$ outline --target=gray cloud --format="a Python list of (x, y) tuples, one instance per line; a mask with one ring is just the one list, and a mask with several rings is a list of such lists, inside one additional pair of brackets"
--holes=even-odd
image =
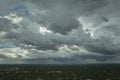
[(3, 59), (8, 57), (2, 54), (0, 54), (0, 58), (4, 58)]
[[(33, 58), (56, 58), (54, 57), (61, 58), (75, 57), (81, 59), (72, 60), (73, 62), (81, 60), (81, 61), (86, 62), (89, 60), (95, 62), (99, 62), (103, 61), (104, 62), (111, 59), (112, 58), (114, 58), (119, 54), (120, 50), (120, 40), (119, 36), (120, 34), (119, 30), (120, 30), (119, 26), (120, 26), (119, 22), (120, 18), (119, 13), (120, 13), (119, 8), (120, 1), (116, 0), (113, 4), (113, 0), (59, 0), (61, 1), (55, 0), (46, 0), (48, 1), (42, 0), (30, 0), (26, 1), (15, 1), (15, 5), (11, 6), (11, 8), (13, 8), (18, 5), (25, 5), (27, 10), (29, 11), (29, 16), (21, 15), (17, 12), (13, 11), (10, 13), (5, 12), (8, 14), (2, 15), (0, 15), (1, 16), (0, 21), (0, 38), (12, 43), (12, 46), (21, 48), (19, 49), (24, 52), (25, 51), (21, 49), (24, 49), (28, 51), (28, 53), (23, 55), (16, 54), (15, 53), (16, 57), (22, 58), (28, 56), (26, 57)], [(0, 2), (5, 4), (1, 6), (0, 10), (1, 12), (3, 7), (4, 9), (9, 8), (9, 6), (13, 4), (14, 0), (13, 0), (8, 3), (9, 1), (5, 0)], [(3, 42), (6, 44), (1, 46), (6, 48), (6, 47), (10, 49), (11, 44)], [(57, 63), (56, 60), (50, 60), (51, 63)], [(41, 31), (44, 31), (40, 33), (40, 27), (42, 27)], [(13, 59), (13, 56), (6, 55), (8, 56), (6, 57), (12, 57)], [(99, 55), (106, 56), (108, 57), (102, 57)], [(66, 63), (71, 63), (68, 61), (66, 61)], [(15, 51), (16, 50), (11, 51), (14, 53)], [(62, 61), (58, 61), (59, 64)], [(7, 51), (10, 52), (10, 50)], [(9, 15), (11, 14), (12, 16)]]
[[(83, 1), (85, 0), (73, 0), (67, 1), (69, 0), (63, 1), (65, 0), (57, 1), (56, 0), (46, 1), (41, 0), (39, 1), (37, 0), (33, 2), (31, 1), (28, 2), (32, 3), (30, 2), (34, 3), (33, 5), (35, 4), (39, 10), (46, 10), (46, 18), (47, 24), (49, 24), (49, 26), (47, 26), (47, 28), (57, 33), (67, 34), (69, 32), (73, 29), (78, 28), (78, 26), (82, 25), (81, 24), (80, 25), (76, 19), (78, 16), (85, 15), (89, 15), (93, 14), (96, 10), (104, 6), (105, 6), (106, 2), (107, 1), (101, 0), (102, 1), (94, 0), (96, 1), (89, 0)], [(40, 16), (40, 15), (36, 15), (39, 16)], [(34, 8), (33, 6), (32, 8)], [(39, 12), (37, 13), (39, 14)], [(30, 7), (31, 9), (31, 6)]]
[(8, 19), (2, 18), (0, 20), (1, 25), (0, 26), (0, 31), (6, 31), (10, 30), (11, 27), (9, 26), (11, 23)]

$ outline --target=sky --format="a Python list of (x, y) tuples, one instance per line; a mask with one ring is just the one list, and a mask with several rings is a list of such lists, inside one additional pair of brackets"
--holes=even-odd
[(0, 64), (80, 64), (107, 63), (120, 63), (120, 10), (119, 8), (120, 4), (120, 0), (0, 0)]

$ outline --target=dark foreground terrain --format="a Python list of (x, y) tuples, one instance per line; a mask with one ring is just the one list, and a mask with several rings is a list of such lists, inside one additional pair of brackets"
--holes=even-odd
[(120, 80), (120, 65), (116, 64), (91, 64), (86, 65), (0, 65), (0, 80)]

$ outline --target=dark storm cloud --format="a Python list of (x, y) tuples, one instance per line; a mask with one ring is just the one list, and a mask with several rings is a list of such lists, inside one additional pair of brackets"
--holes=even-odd
[(3, 59), (8, 57), (3, 54), (0, 54), (0, 58), (4, 58)]
[[(28, 48), (26, 47), (31, 48), (28, 46), (30, 45), (34, 47), (32, 48), (35, 48), (39, 50), (57, 50), (57, 46), (56, 48), (57, 44), (57, 43), (52, 42), (49, 38), (49, 36), (47, 37), (42, 35), (38, 33), (35, 33), (27, 29), (23, 29), (25, 28), (22, 29), (24, 30), (20, 29), (20, 32), (11, 32), (13, 31), (9, 32), (10, 33), (6, 35), (7, 37), (8, 38), (15, 39), (14, 42), (15, 40), (15, 44), (24, 48)], [(23, 46), (25, 45), (28, 45), (27, 47)]]
[(24, 4), (24, 0), (17, 1), (15, 0), (10, 0), (12, 1), (6, 0), (1, 0), (0, 3), (0, 16), (3, 15), (8, 14), (10, 9), (14, 7), (15, 6), (16, 6), (20, 4)]
[(31, 0), (29, 0), (27, 1), (37, 5), (39, 7), (47, 9), (55, 8), (55, 6), (64, 6), (64, 7), (72, 10), (74, 7), (74, 10), (79, 9), (79, 10), (82, 9), (89, 12), (90, 10), (94, 10), (101, 7), (105, 6), (105, 5), (107, 2), (107, 0), (99, 0), (101, 1), (97, 0), (59, 0), (61, 1), (57, 0), (45, 0), (47, 1), (41, 0), (33, 0), (35, 1)]
[(0, 18), (0, 31), (9, 31), (11, 27), (9, 26), (11, 23), (11, 21), (7, 19), (3, 18)]
[(60, 0), (62, 1), (54, 0), (45, 1), (41, 0), (36, 0), (34, 1), (30, 1), (30, 3), (34, 3), (37, 7), (38, 8), (42, 10), (47, 10), (46, 15), (47, 15), (46, 22), (47, 20), (47, 24), (49, 24), (48, 29), (49, 29), (57, 33), (67, 34), (69, 32), (73, 29), (78, 28), (81, 24), (80, 25), (76, 19), (78, 16), (85, 15), (89, 15), (93, 14), (96, 10), (104, 6), (105, 6), (106, 2), (107, 1), (101, 0), (102, 1), (94, 0), (96, 1), (89, 0), (83, 1), (85, 0)]
[(120, 51), (118, 47), (118, 49), (110, 49), (103, 46), (97, 47), (99, 46), (87, 46), (87, 48), (88, 50), (96, 53), (100, 53), (108, 55), (114, 55), (119, 54)]
[[(50, 20), (51, 23), (50, 24), (49, 28), (47, 28), (57, 33), (67, 34), (67, 33), (71, 32), (71, 30), (79, 27), (80, 25), (76, 19), (71, 17), (71, 16), (64, 15), (60, 17), (59, 17), (54, 20)], [(64, 20), (63, 21), (63, 19), (64, 19)]]

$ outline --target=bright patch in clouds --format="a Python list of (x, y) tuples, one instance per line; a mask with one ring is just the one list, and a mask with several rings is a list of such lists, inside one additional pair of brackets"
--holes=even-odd
[(32, 53), (28, 54), (28, 57), (31, 58), (77, 58), (75, 56), (89, 55), (97, 55), (93, 53), (88, 51), (85, 49), (76, 45), (70, 45), (72, 46), (68, 45), (70, 46), (66, 45), (62, 45), (61, 48), (60, 46), (58, 51), (50, 50), (45, 50), (47, 51), (41, 50), (33, 50), (34, 54)]
[(6, 56), (8, 58), (28, 58), (27, 54), (30, 53), (28, 51), (17, 47), (15, 48), (6, 48), (0, 49), (0, 54)]
[(52, 33), (52, 31), (47, 29), (47, 28), (40, 26), (39, 31), (40, 33), (44, 35), (48, 33)]
[(96, 28), (94, 27), (94, 23), (91, 22), (87, 19), (83, 17), (79, 17), (77, 20), (84, 26), (82, 27), (83, 31), (87, 34), (90, 35), (91, 38), (95, 38), (95, 33), (94, 33)]
[(0, 18), (5, 18), (11, 21), (11, 23), (16, 24), (17, 24), (23, 20), (23, 18), (16, 15), (16, 13), (12, 13), (7, 16), (0, 16)]

